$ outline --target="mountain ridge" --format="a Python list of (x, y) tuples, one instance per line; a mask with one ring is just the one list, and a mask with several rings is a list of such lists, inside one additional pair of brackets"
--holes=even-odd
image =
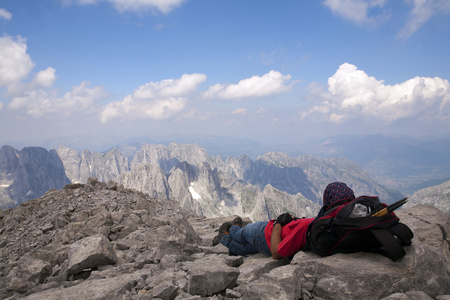
[[(276, 211), (262, 211), (262, 207), (267, 207), (267, 201), (276, 201), (272, 198), (262, 196), (267, 185), (286, 194), (292, 206), (301, 206), (308, 211), (313, 211), (321, 202), (322, 192), (327, 184), (334, 181), (344, 181), (354, 189), (356, 195), (378, 195), (383, 202), (390, 203), (404, 197), (402, 194), (381, 185), (356, 163), (342, 157), (325, 158), (308, 155), (293, 157), (286, 153), (268, 152), (253, 159), (244, 154), (237, 157), (228, 157), (224, 160), (219, 156), (210, 155), (206, 149), (196, 144), (183, 144), (171, 143), (167, 145), (143, 145), (132, 157), (116, 148), (104, 153), (91, 152), (87, 149), (80, 152), (61, 145), (56, 152), (63, 165), (66, 176), (73, 183), (84, 183), (90, 177), (94, 177), (103, 182), (116, 179), (127, 187), (146, 192), (151, 195), (171, 199), (177, 199), (182, 207), (195, 210), (198, 214), (210, 216), (228, 214), (243, 214), (257, 218), (269, 218), (276, 215)], [(3, 205), (4, 209), (18, 203), (11, 200), (11, 194), (5, 191), (14, 183), (8, 169), (14, 164), (14, 160), (6, 158), (18, 156), (21, 152), (9, 146), (2, 148), (4, 153), (0, 159), (3, 184), (0, 188), (0, 197), (10, 199), (9, 206)], [(260, 211), (249, 211), (250, 203), (256, 204), (257, 200), (266, 205), (256, 205)], [(312, 202), (308, 205), (298, 205), (302, 201), (297, 195)], [(297, 210), (295, 214), (305, 214), (305, 210)], [(47, 187), (60, 189), (62, 184)], [(150, 163), (151, 167), (145, 165)]]
[(55, 149), (48, 151), (46, 149), (38, 147), (25, 147), (20, 151), (10, 146), (2, 146), (0, 149), (0, 203), (5, 209), (41, 196), (48, 190), (55, 188), (61, 188), (70, 182), (65, 173), (63, 164)]
[[(351, 186), (355, 188), (355, 193), (379, 195), (383, 202), (391, 203), (403, 197), (400, 193), (391, 192), (378, 184), (363, 170), (356, 164), (344, 158), (327, 159), (309, 156), (304, 159), (300, 157), (292, 158), (286, 154), (273, 152), (259, 157), (254, 161), (245, 154), (238, 157), (228, 157), (225, 161), (219, 156), (209, 155), (206, 149), (195, 144), (182, 144), (172, 143), (167, 146), (161, 145), (144, 145), (131, 160), (128, 168), (120, 152), (114, 149), (96, 158), (103, 160), (92, 164), (92, 173), (84, 173), (85, 177), (97, 175), (105, 164), (106, 157), (120, 157), (114, 161), (121, 161), (122, 172), (117, 168), (108, 176), (102, 177), (101, 181), (116, 180), (128, 188), (133, 188), (155, 196), (168, 198), (175, 197), (182, 200), (183, 205), (193, 205), (196, 201), (197, 213), (211, 217), (217, 214), (240, 214), (244, 213), (242, 209), (247, 201), (254, 202), (248, 196), (252, 194), (261, 201), (267, 201), (257, 197), (267, 185), (291, 195), (294, 207), (296, 194), (300, 194), (305, 198), (312, 201), (311, 205), (319, 205), (322, 197), (322, 192), (327, 184), (334, 181), (345, 181)], [(66, 159), (63, 154), (68, 151), (59, 151), (66, 170), (73, 170), (73, 163), (71, 159)], [(257, 211), (249, 213), (249, 216), (259, 216), (273, 217), (276, 212), (268, 212)], [(189, 171), (189, 179), (176, 173)], [(81, 154), (81, 161), (83, 156), (95, 156), (85, 151)], [(203, 199), (193, 199), (193, 191)], [(178, 167), (181, 162), (187, 164), (182, 169)], [(74, 178), (69, 173), (68, 178)], [(80, 178), (81, 182), (87, 178)]]
[[(368, 171), (375, 180), (389, 189), (399, 191), (403, 194), (410, 195), (419, 189), (444, 182), (450, 178), (450, 136), (440, 136), (417, 137), (393, 135), (371, 134), (373, 135), (343, 135), (327, 137), (317, 137), (301, 140), (294, 138), (291, 143), (267, 145), (263, 142), (241, 137), (212, 135), (178, 135), (154, 137), (143, 136), (122, 138), (118, 143), (118, 137), (88, 136), (90, 137), (74, 136), (47, 141), (35, 145), (50, 149), (57, 149), (61, 144), (81, 152), (86, 149), (94, 152), (105, 153), (114, 148), (119, 149), (130, 161), (137, 151), (145, 144), (159, 144), (167, 146), (173, 142), (181, 144), (195, 143), (206, 149), (210, 155), (226, 158), (232, 156), (236, 157), (245, 154), (254, 159), (268, 152), (282, 152), (293, 156), (312, 155), (326, 158), (337, 157), (343, 157), (355, 162)], [(27, 146), (24, 142), (15, 144)]]

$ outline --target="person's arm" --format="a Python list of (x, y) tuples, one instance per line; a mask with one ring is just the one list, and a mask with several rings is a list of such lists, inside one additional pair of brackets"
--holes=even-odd
[(273, 258), (276, 259), (282, 259), (283, 257), (279, 254), (278, 253), (278, 245), (280, 244), (281, 240), (281, 236), (282, 226), (278, 223), (276, 223), (273, 227), (273, 229), (271, 237), (271, 253)]

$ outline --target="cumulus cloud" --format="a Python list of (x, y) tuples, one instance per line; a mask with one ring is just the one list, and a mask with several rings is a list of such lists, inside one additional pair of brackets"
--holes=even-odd
[(25, 39), (19, 36), (16, 37), (4, 36), (0, 38), (0, 86), (8, 87), (9, 85), (16, 84), (27, 78), (30, 72), (35, 66), (27, 52), (27, 47)]
[(410, 17), (404, 27), (399, 32), (398, 36), (405, 39), (409, 37), (413, 34), (419, 29), (434, 15), (442, 13), (442, 14), (446, 14), (450, 13), (450, 1), (446, 0), (412, 0), (413, 7), (410, 13)]
[(13, 110), (23, 110), (27, 114), (33, 116), (42, 116), (48, 114), (57, 114), (61, 116), (67, 116), (75, 112), (93, 110), (95, 100), (102, 99), (106, 94), (101, 87), (90, 87), (90, 82), (83, 82), (78, 86), (73, 87), (72, 91), (59, 98), (57, 91), (48, 90), (54, 83), (57, 78), (55, 69), (51, 67), (37, 72), (31, 80), (26, 81), (35, 65), (28, 54), (26, 40), (19, 36), (16, 37), (4, 36), (0, 38), (0, 87), (6, 87), (12, 100), (9, 104), (9, 108)]
[(340, 16), (345, 19), (352, 21), (360, 25), (373, 25), (376, 23), (376, 19), (382, 15), (374, 16), (372, 11), (382, 9), (389, 0), (326, 0), (322, 3), (327, 7), (335, 14)]
[(12, 14), (8, 11), (3, 8), (0, 8), (0, 18), (2, 18), (6, 20), (11, 20), (12, 16)]
[(370, 76), (352, 64), (344, 63), (328, 81), (328, 91), (320, 93), (321, 103), (300, 114), (304, 118), (311, 115), (324, 115), (330, 122), (341, 123), (347, 120), (364, 116), (375, 117), (388, 124), (398, 120), (418, 117), (424, 115), (431, 115), (437, 118), (445, 119), (450, 117), (450, 83), (446, 79), (423, 77), (416, 77), (396, 85), (387, 85), (382, 81)]
[(14, 97), (9, 106), (12, 109), (22, 109), (26, 111), (26, 113), (32, 116), (41, 116), (49, 114), (58, 114), (65, 117), (77, 112), (89, 112), (95, 105), (96, 101), (104, 98), (107, 94), (102, 87), (91, 87), (89, 82), (82, 82), (81, 84), (72, 88), (72, 91), (68, 92), (62, 97), (58, 97), (56, 90), (48, 91), (41, 89), (37, 89), (25, 91), (24, 96), (18, 97)]
[(104, 123), (116, 118), (127, 119), (152, 119), (161, 120), (169, 118), (184, 110), (188, 100), (187, 96), (195, 91), (201, 83), (206, 80), (206, 75), (202, 74), (184, 74), (180, 79), (169, 79), (158, 82), (151, 82), (144, 85), (135, 90), (132, 95), (126, 96), (123, 100), (110, 103), (102, 108), (101, 115), (101, 122)]
[(56, 79), (57, 78), (55, 74), (56, 70), (54, 68), (48, 67), (47, 69), (42, 71), (38, 72), (33, 80), (33, 84), (37, 86), (47, 87), (51, 87)]
[(262, 97), (274, 94), (285, 92), (290, 90), (293, 83), (289, 84), (291, 77), (290, 75), (283, 75), (279, 72), (273, 70), (262, 76), (255, 76), (242, 80), (238, 83), (229, 85), (219, 84), (212, 86), (203, 94), (205, 98), (235, 99), (238, 99), (254, 97)]
[(49, 67), (45, 70), (39, 71), (30, 82), (25, 82), (35, 65), (28, 54), (26, 40), (20, 36), (16, 37), (5, 36), (0, 38), (0, 87), (6, 87), (11, 96), (23, 94), (26, 91), (43, 87), (48, 88), (52, 86), (57, 77), (55, 76), (56, 70), (53, 68)]
[(36, 89), (43, 88), (50, 88), (53, 84), (57, 78), (55, 69), (49, 66), (46, 70), (40, 71), (36, 74), (32, 80), (28, 82), (22, 82), (12, 83), (7, 87), (9, 95), (13, 97), (21, 96), (25, 93)]
[(103, 2), (107, 2), (113, 5), (117, 11), (122, 12), (128, 11), (135, 12), (140, 12), (143, 10), (151, 10), (156, 9), (163, 13), (168, 13), (174, 9), (180, 6), (185, 0), (62, 0), (63, 4), (70, 5), (73, 3), (81, 5), (96, 4)]

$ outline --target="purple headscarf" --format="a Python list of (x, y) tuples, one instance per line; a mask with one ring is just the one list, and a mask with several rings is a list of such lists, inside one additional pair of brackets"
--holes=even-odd
[(353, 190), (346, 185), (345, 183), (339, 182), (333, 182), (335, 183), (330, 183), (326, 188), (324, 192), (323, 199), (323, 206), (329, 206), (338, 201), (349, 199), (355, 199), (355, 196)]

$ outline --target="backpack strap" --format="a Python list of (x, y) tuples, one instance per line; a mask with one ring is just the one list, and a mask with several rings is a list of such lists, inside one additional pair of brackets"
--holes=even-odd
[(371, 231), (375, 237), (381, 244), (384, 247), (377, 249), (374, 251), (390, 258), (392, 261), (396, 261), (406, 255), (406, 253), (403, 248), (399, 242), (392, 234), (388, 229), (376, 229)]
[(413, 232), (412, 232), (408, 226), (402, 223), (397, 223), (396, 225), (390, 228), (391, 233), (399, 239), (402, 245), (406, 246), (411, 245), (412, 241), (411, 241), (414, 236)]
[(410, 245), (413, 234), (409, 227), (401, 223), (397, 223), (397, 224), (388, 229), (372, 229), (371, 232), (380, 243), (384, 247), (375, 251), (379, 253), (390, 258), (391, 260), (396, 261), (404, 257), (406, 253), (401, 245)]

